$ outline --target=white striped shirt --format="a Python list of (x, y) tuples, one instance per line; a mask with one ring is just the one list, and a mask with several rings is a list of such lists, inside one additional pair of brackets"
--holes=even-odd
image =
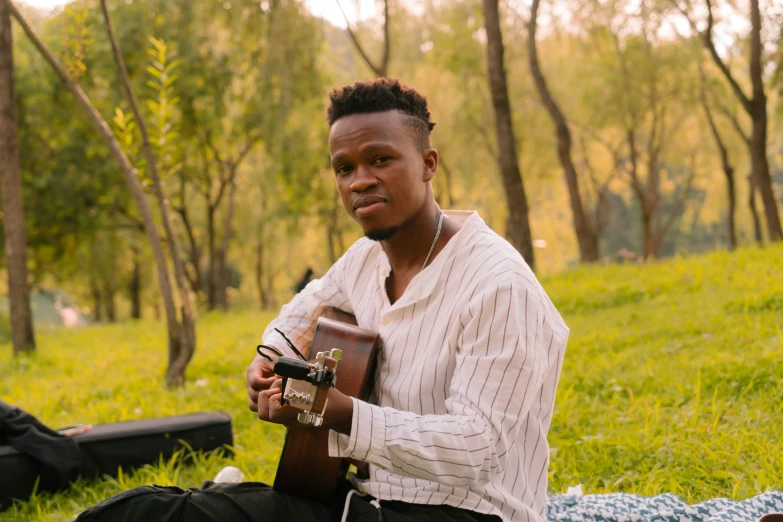
[(362, 237), (319, 279), (313, 281), (285, 307), (264, 333), (264, 342), (286, 349), (272, 329), (278, 327), (300, 348), (310, 346), (317, 317), (325, 307), (334, 306), (355, 315), (360, 326), (380, 333), (381, 342), (373, 394), (368, 403), (354, 399), (351, 435), (330, 432), (329, 455), (369, 461), (370, 477), (355, 484), (358, 489), (377, 498), (423, 504), (445, 504), (485, 514), (495, 514), (507, 521), (539, 522), (544, 520), (549, 454), (547, 435), (553, 411), (554, 398), (569, 330), (519, 252), (489, 228), (475, 212), (444, 211), (449, 218), (464, 224), (428, 266), (411, 280), (401, 297), (391, 305), (384, 284), (392, 269), (380, 244)]

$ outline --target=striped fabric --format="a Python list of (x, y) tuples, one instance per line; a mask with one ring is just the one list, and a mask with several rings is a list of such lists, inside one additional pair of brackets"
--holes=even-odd
[(491, 230), (475, 212), (445, 211), (447, 217), (463, 225), (426, 269), (414, 277), (399, 300), (391, 305), (384, 284), (392, 269), (381, 245), (363, 237), (320, 279), (313, 281), (285, 307), (264, 333), (264, 342), (286, 350), (274, 327), (286, 333), (297, 346), (308, 346), (312, 339), (315, 321), (325, 307), (335, 306), (355, 315), (360, 326), (380, 333), (382, 342), (373, 394), (369, 402), (354, 400), (351, 436), (330, 432), (329, 455), (369, 461), (371, 478), (355, 483), (356, 488), (377, 498), (424, 504), (446, 504), (480, 513), (495, 514), (508, 521), (544, 521), (549, 450), (546, 436), (551, 420), (556, 389), (569, 330), (522, 257), (511, 245)]

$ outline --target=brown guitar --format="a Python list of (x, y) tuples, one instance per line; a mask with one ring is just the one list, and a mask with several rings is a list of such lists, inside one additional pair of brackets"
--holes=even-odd
[[(288, 429), (274, 484), (276, 490), (329, 504), (333, 499), (340, 477), (345, 476), (347, 465), (342, 459), (328, 457), (328, 429)], [(333, 348), (339, 348), (344, 353), (337, 370), (336, 388), (344, 394), (366, 401), (370, 392), (379, 340), (378, 334), (358, 327), (354, 316), (330, 307), (318, 320), (315, 333), (308, 356), (321, 352), (327, 352)]]

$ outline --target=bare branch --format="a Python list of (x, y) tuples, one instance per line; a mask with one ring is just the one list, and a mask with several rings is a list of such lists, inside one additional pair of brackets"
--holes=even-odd
[(590, 180), (594, 188), (594, 190), (598, 191), (599, 183), (597, 179), (596, 172), (589, 159), (589, 155), (587, 151), (587, 147), (584, 134), (581, 134), (579, 141), (582, 154), (582, 162), (584, 166)]
[(390, 57), (390, 47), (391, 49), (390, 34), (389, 9), (389, 0), (384, 0), (384, 49), (381, 64), (380, 72), (383, 73), (379, 76), (387, 76)]
[(734, 128), (737, 133), (748, 146), (750, 143), (750, 137), (746, 133), (738, 119), (737, 116), (718, 100), (715, 100), (718, 110), (724, 117), (728, 119)]
[(262, 138), (264, 133), (259, 132), (255, 134), (248, 137), (246, 141), (244, 146), (239, 153), (236, 158), (231, 161), (232, 173), (231, 177), (233, 180), (233, 174), (236, 170), (236, 169)]
[(763, 48), (761, 40), (761, 17), (759, 5), (759, 0), (750, 0), (750, 15), (752, 27), (750, 35), (750, 58), (749, 69), (752, 86), (752, 102), (758, 102), (765, 99), (764, 88), (762, 58)]
[(630, 168), (626, 171), (630, 177), (632, 188), (639, 200), (641, 205), (646, 209), (646, 198), (639, 179), (638, 172), (638, 153), (636, 147), (636, 138), (634, 130), (628, 130), (626, 136), (629, 148), (630, 164)]
[(752, 111), (752, 103), (733, 76), (731, 72), (716, 50), (712, 37), (712, 32), (714, 24), (714, 19), (712, 9), (712, 4), (711, 0), (705, 0), (708, 11), (707, 27), (702, 34), (703, 41), (713, 60), (721, 71), (724, 76), (731, 86), (736, 96), (742, 104), (744, 109), (750, 114)]
[(699, 65), (700, 85), (700, 98), (707, 120), (720, 154), (724, 170), (728, 172), (731, 167), (729, 161), (727, 148), (724, 143), (714, 119), (713, 115), (708, 103), (707, 94), (706, 79), (703, 67), (700, 61)]
[(697, 27), (695, 23), (690, 16), (686, 10), (681, 6), (677, 0), (671, 0), (671, 4), (685, 17), (694, 33), (699, 34), (700, 32)]
[(682, 212), (686, 201), (688, 200), (692, 191), (693, 183), (696, 175), (695, 160), (695, 153), (690, 160), (689, 173), (686, 183), (685, 189), (681, 191), (672, 210), (663, 226), (656, 232), (657, 240), (659, 241), (664, 237), (676, 219)]
[(381, 77), (385, 76), (385, 67), (388, 63), (388, 53), (387, 48), (390, 44), (388, 40), (388, 0), (386, 0), (385, 12), (387, 16), (385, 22), (385, 30), (386, 40), (382, 65), (383, 69), (376, 66), (365, 52), (357, 37), (351, 27), (347, 16), (339, 0), (335, 0), (345, 20), (348, 33), (355, 47), (365, 62), (377, 77)]

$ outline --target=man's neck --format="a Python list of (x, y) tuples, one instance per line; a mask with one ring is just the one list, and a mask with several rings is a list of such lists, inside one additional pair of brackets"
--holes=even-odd
[[(393, 273), (401, 276), (408, 275), (412, 277), (420, 272), (431, 248), (437, 232), (439, 216), (441, 212), (434, 202), (423, 211), (413, 220), (403, 225), (390, 239), (381, 241), (381, 245), (389, 260)], [(429, 263), (431, 262), (459, 229), (459, 225), (444, 217), (440, 236), (430, 256)]]

